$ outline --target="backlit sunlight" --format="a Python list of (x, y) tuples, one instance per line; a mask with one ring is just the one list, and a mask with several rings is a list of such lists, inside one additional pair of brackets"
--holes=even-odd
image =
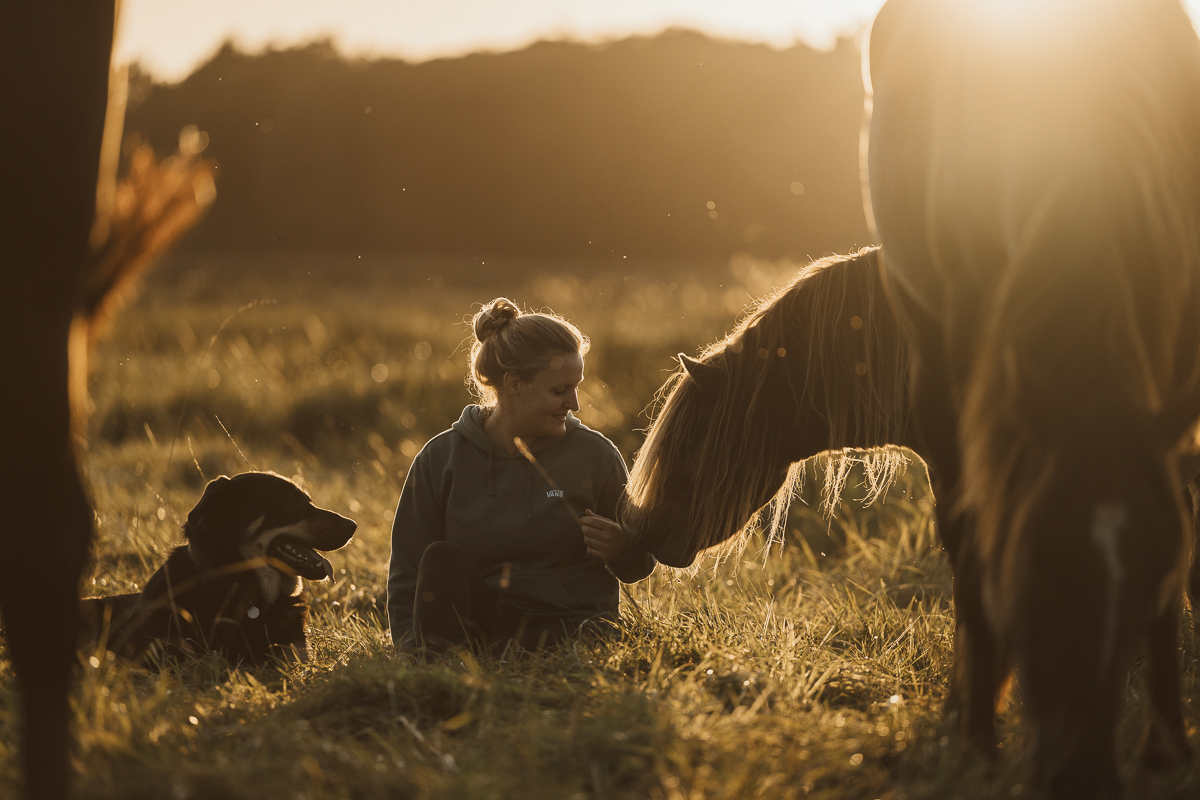
[[(285, 47), (322, 37), (331, 38), (343, 52), (355, 55), (397, 57), (412, 61), (459, 55), (478, 50), (501, 51), (521, 48), (538, 39), (564, 39), (599, 42), (635, 35), (653, 35), (669, 27), (689, 27), (717, 37), (762, 42), (781, 48), (800, 41), (822, 49), (831, 47), (839, 36), (857, 36), (882, 5), (882, 0), (750, 0), (736, 5), (710, 0), (521, 0), (500, 4), (476, 0), (449, 0), (439, 3), (393, 2), (389, 0), (347, 0), (334, 4), (313, 0), (214, 0), (204, 4), (158, 2), (154, 0), (124, 0), (122, 25), (117, 50), (120, 60), (137, 61), (161, 79), (179, 80), (214, 53), (224, 40), (231, 39), (251, 53), (267, 47)], [(1021, 6), (1037, 6), (1036, 0), (971, 0), (985, 13), (1011, 18)], [(1200, 0), (1184, 0), (1195, 18)]]

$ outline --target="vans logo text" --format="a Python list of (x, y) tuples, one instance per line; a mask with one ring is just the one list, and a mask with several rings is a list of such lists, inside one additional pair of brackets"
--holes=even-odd
[(548, 498), (561, 498), (565, 496), (563, 490), (550, 490), (545, 493)]

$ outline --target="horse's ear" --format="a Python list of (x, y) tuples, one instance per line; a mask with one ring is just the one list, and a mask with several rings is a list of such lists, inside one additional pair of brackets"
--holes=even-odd
[(717, 393), (722, 386), (723, 378), (720, 369), (713, 365), (698, 361), (680, 352), (678, 358), (685, 371), (698, 386), (704, 394), (709, 395)]

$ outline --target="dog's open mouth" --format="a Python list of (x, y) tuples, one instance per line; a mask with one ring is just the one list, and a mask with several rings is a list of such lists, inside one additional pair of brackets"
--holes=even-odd
[(333, 576), (333, 566), (315, 550), (301, 541), (284, 537), (278, 537), (271, 544), (268, 551), (268, 556), (279, 560), (301, 577), (312, 580), (322, 580)]

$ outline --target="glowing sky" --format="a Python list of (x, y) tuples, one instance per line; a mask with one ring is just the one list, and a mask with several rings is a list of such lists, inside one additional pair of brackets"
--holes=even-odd
[[(346, 54), (383, 55), (420, 60), (481, 50), (513, 50), (541, 38), (599, 41), (637, 34), (654, 34), (669, 26), (687, 26), (720, 37), (767, 43), (782, 48), (801, 40), (817, 47), (830, 47), (839, 35), (858, 33), (884, 0), (606, 0), (122, 0), (122, 19), (117, 48), (119, 59), (139, 61), (161, 80), (180, 80), (230, 37), (244, 50), (255, 52), (267, 46), (287, 46), (328, 35)], [(1195, 18), (1200, 10), (1200, 0), (1186, 0)]]
[(139, 61), (160, 79), (179, 80), (215, 51), (225, 38), (233, 38), (244, 50), (257, 51), (268, 45), (288, 45), (330, 35), (344, 52), (365, 55), (387, 55), (419, 60), (474, 51), (515, 49), (540, 38), (598, 41), (636, 34), (652, 34), (674, 25), (698, 29), (716, 36), (762, 42), (785, 48), (800, 39), (820, 47), (832, 46), (839, 34), (856, 33), (873, 14), (883, 0), (595, 0), (322, 0), (122, 0), (122, 17), (117, 57)]

